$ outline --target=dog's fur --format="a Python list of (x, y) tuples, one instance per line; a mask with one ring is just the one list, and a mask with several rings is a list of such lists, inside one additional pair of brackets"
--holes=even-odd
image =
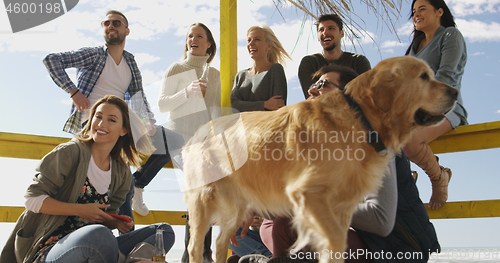
[[(251, 112), (221, 117), (201, 127), (183, 150), (185, 181), (185, 199), (189, 211), (191, 239), (188, 248), (191, 263), (202, 263), (203, 240), (210, 224), (216, 221), (222, 228), (216, 243), (217, 247), (216, 263), (225, 263), (230, 238), (246, 218), (249, 208), (263, 215), (293, 215), (293, 222), (298, 234), (297, 249), (310, 244), (316, 251), (327, 249), (336, 252), (345, 252), (347, 231), (355, 208), (366, 194), (377, 190), (393, 152), (398, 152), (411, 135), (412, 130), (439, 123), (454, 105), (458, 93), (454, 88), (433, 79), (433, 73), (425, 63), (417, 59), (408, 56), (382, 60), (375, 68), (359, 76), (347, 85), (346, 93), (359, 103), (364, 114), (388, 150), (377, 153), (363, 135), (367, 133), (357, 113), (347, 103), (341, 91), (337, 90), (321, 96), (314, 100), (302, 102), (269, 112)], [(351, 148), (350, 161), (347, 154)], [(228, 161), (228, 152), (233, 160)], [(345, 154), (342, 159), (339, 150)], [(329, 149), (329, 159), (325, 149)], [(320, 259), (322, 263), (330, 259)]]

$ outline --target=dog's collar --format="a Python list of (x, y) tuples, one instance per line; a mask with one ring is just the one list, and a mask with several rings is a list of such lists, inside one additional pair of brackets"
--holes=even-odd
[(360, 106), (350, 95), (345, 93), (346, 91), (344, 88), (342, 91), (345, 98), (350, 107), (354, 110), (360, 113), (360, 117), (363, 124), (365, 128), (368, 132), (367, 137), (367, 139), (370, 144), (376, 151), (376, 152), (380, 152), (386, 149), (385, 145), (379, 137), (378, 132), (374, 131), (374, 130), (364, 114)]

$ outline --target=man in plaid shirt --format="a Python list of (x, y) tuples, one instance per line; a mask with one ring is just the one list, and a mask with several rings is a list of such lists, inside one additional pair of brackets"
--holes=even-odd
[[(133, 55), (124, 50), (126, 36), (130, 33), (127, 18), (120, 12), (112, 9), (106, 13), (106, 19), (101, 22), (106, 44), (98, 47), (88, 47), (73, 51), (49, 54), (43, 61), (50, 75), (56, 84), (69, 94), (73, 101), (70, 116), (64, 126), (63, 130), (73, 134), (79, 131), (89, 117), (89, 108), (98, 100), (106, 95), (115, 95), (124, 99), (138, 116), (143, 120), (157, 150), (139, 170), (134, 174), (135, 182), (120, 211), (127, 215), (132, 216), (130, 202), (135, 190), (135, 195), (132, 201), (134, 210), (141, 215), (147, 215), (149, 211), (142, 199), (143, 189), (154, 177), (163, 166), (170, 161), (170, 157), (165, 138), (169, 138), (170, 153), (176, 155), (171, 151), (174, 149), (179, 151), (183, 143), (182, 136), (160, 126), (154, 127), (156, 121), (143, 91), (141, 75)], [(65, 70), (67, 68), (77, 68), (77, 75), (78, 81), (77, 86), (72, 82)]]

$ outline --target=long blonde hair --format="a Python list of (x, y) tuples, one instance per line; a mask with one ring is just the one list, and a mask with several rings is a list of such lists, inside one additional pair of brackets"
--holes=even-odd
[(247, 35), (252, 31), (256, 30), (260, 30), (263, 32), (266, 39), (266, 43), (270, 44), (272, 47), (267, 53), (267, 58), (269, 62), (274, 63), (278, 63), (283, 65), (287, 64), (285, 62), (286, 57), (291, 60), (293, 59), (290, 56), (285, 50), (271, 28), (266, 25), (260, 26), (254, 26), (250, 27), (247, 31)]
[(91, 124), (96, 112), (98, 106), (104, 103), (108, 103), (117, 106), (122, 114), (123, 126), (127, 131), (128, 133), (118, 139), (110, 154), (113, 159), (120, 161), (123, 165), (128, 165), (127, 162), (133, 166), (139, 166), (140, 162), (139, 153), (136, 148), (134, 143), (130, 121), (128, 104), (122, 99), (113, 95), (107, 95), (98, 101), (91, 107), (89, 120), (80, 132), (74, 135), (76, 138), (85, 143), (91, 144), (93, 140), (91, 132)]

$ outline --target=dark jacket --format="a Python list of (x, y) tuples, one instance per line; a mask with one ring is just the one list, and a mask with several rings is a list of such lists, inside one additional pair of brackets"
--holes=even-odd
[[(372, 252), (384, 252), (383, 258), (375, 259), (376, 254), (373, 254), (375, 263), (390, 262), (427, 262), (429, 258), (430, 253), (440, 251), (440, 246), (438, 242), (436, 233), (433, 225), (429, 220), (427, 212), (423, 203), (419, 197), (419, 193), (415, 183), (411, 175), (410, 165), (403, 152), (400, 156), (396, 156), (396, 163), (398, 194), (398, 204), (396, 216), (396, 222), (393, 230), (388, 236), (384, 237), (360, 230), (356, 229), (357, 233), (368, 246)], [(388, 258), (392, 255), (392, 259)]]

